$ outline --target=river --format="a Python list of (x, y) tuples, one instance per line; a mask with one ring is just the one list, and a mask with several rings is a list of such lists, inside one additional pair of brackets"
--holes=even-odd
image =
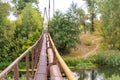
[(117, 75), (120, 76), (120, 67), (99, 67), (95, 69), (77, 69), (73, 70), (74, 75), (76, 76), (78, 80), (105, 80), (112, 77), (113, 75)]

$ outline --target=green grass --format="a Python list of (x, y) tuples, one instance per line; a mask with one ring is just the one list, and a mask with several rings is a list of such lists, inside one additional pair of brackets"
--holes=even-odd
[(118, 75), (111, 75), (113, 76), (104, 80), (120, 80), (120, 76)]
[(114, 50), (109, 50), (105, 51), (99, 51), (94, 57), (93, 55), (94, 59), (92, 62), (97, 64), (102, 65), (115, 66), (120, 66), (120, 51)]
[(72, 68), (94, 68), (100, 65), (100, 66), (104, 66), (102, 65), (107, 66), (120, 66), (120, 51), (116, 50), (109, 50), (103, 51), (104, 50), (97, 52), (96, 55), (90, 57), (86, 59), (77, 58), (77, 57), (72, 54), (73, 55), (69, 55), (63, 56), (63, 58), (67, 65)]
[(93, 58), (85, 59), (76, 58), (74, 57), (75, 58), (71, 57), (65, 57), (63, 58), (67, 65), (71, 68), (79, 69), (82, 68), (86, 69), (91, 68), (95, 68), (97, 66), (91, 62), (91, 59)]

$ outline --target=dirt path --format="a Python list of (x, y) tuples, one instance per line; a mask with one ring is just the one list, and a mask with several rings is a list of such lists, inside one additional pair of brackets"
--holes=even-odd
[(92, 43), (96, 45), (96, 47), (81, 57), (86, 58), (97, 51), (99, 48), (99, 44), (96, 42), (99, 41), (103, 38), (99, 38), (92, 40)]

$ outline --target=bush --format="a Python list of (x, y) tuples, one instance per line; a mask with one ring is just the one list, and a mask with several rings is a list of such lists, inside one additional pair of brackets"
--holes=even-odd
[(104, 80), (120, 80), (120, 76), (116, 75), (118, 76), (115, 75), (111, 75), (113, 76)]
[(110, 50), (108, 51), (103, 51), (99, 52), (94, 56), (95, 60), (92, 61), (92, 62), (102, 65), (117, 66), (119, 66), (120, 64), (120, 51), (114, 50)]
[(95, 65), (91, 63), (91, 59), (93, 58), (86, 59), (72, 58), (65, 58), (64, 60), (69, 67), (73, 68), (73, 67), (77, 69), (80, 68), (84, 68), (89, 69), (87, 68), (92, 68), (97, 67)]
[(83, 35), (81, 35), (80, 39), (81, 37), (81, 43), (87, 46), (93, 45), (92, 44), (92, 40), (91, 35), (87, 34)]
[(11, 62), (9, 62), (3, 61), (5, 62), (0, 62), (0, 70), (4, 70), (8, 65), (10, 65)]
[[(64, 14), (58, 11), (58, 13), (57, 11), (53, 18), (49, 23), (49, 31), (53, 40), (55, 44), (55, 45), (61, 54), (62, 53), (69, 53), (70, 48), (74, 48), (76, 45), (77, 44), (80, 42), (79, 39), (79, 32), (80, 34), (79, 30), (79, 26), (77, 25), (76, 27), (76, 24), (73, 19), (71, 22), (68, 15), (67, 17), (68, 14)], [(71, 16), (70, 18), (72, 18)]]
[(85, 45), (88, 46), (89, 46), (93, 43), (92, 42), (90, 39), (86, 38), (81, 42)]

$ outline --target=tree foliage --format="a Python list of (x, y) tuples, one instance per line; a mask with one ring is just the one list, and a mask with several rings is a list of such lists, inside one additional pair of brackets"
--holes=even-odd
[(9, 36), (13, 37), (11, 35), (13, 34), (11, 33), (13, 32), (9, 33), (10, 31), (10, 27), (9, 26), (10, 22), (7, 20), (7, 16), (9, 12), (8, 13), (9, 9), (10, 9), (8, 4), (6, 3), (4, 3), (0, 2), (0, 60), (4, 58), (5, 60), (4, 56), (8, 56), (5, 54), (4, 53), (9, 49), (8, 46), (9, 48), (8, 44), (10, 43), (10, 39)]
[(15, 48), (16, 54), (17, 53), (16, 55), (18, 55), (22, 53), (22, 52), (28, 48), (34, 43), (35, 43), (35, 41), (39, 38), (42, 27), (42, 18), (39, 12), (34, 8), (33, 8), (31, 4), (28, 4), (24, 9), (22, 12), (22, 13), (19, 18), (17, 22), (16, 23), (16, 27), (14, 35), (15, 44), (16, 45), (14, 46), (18, 48)]
[(72, 18), (70, 19), (73, 20), (75, 24), (77, 24), (79, 26), (79, 30), (82, 32), (83, 30), (86, 34), (86, 32), (88, 29), (88, 27), (86, 25), (86, 21), (88, 18), (88, 16), (83, 9), (80, 8), (82, 7), (78, 7), (78, 4), (73, 2), (72, 2), (70, 6), (70, 8), (68, 8), (66, 15), (67, 15)]
[(109, 47), (110, 48), (115, 49), (119, 49), (120, 51), (120, 39), (119, 41), (120, 37), (120, 14), (119, 16), (120, 12), (120, 1), (118, 0), (113, 0), (115, 1), (111, 0), (107, 1), (109, 0), (104, 0), (97, 3), (99, 3), (99, 10), (101, 14), (101, 19), (103, 26), (101, 27), (102, 35), (104, 38), (104, 39), (103, 43)]
[(20, 14), (22, 10), (26, 7), (28, 3), (38, 3), (38, 0), (13, 0), (12, 2), (14, 3), (17, 10), (17, 13)]
[(59, 11), (57, 12), (56, 13), (53, 19), (50, 21), (49, 26), (50, 29), (49, 30), (51, 34), (56, 46), (61, 53), (63, 53), (68, 52), (70, 48), (75, 47), (75, 46), (79, 41), (79, 24), (74, 15), (74, 11), (73, 14), (71, 9), (70, 11), (67, 12), (69, 13), (63, 14)]
[(0, 25), (0, 29), (1, 27), (0, 32), (0, 62), (5, 61), (9, 61), (13, 60), (17, 57), (25, 50), (29, 47), (39, 38), (42, 27), (42, 19), (41, 15), (37, 9), (32, 7), (32, 4), (31, 3), (27, 4), (25, 8), (22, 11), (18, 19), (16, 20), (18, 21), (12, 22), (7, 19), (8, 12), (9, 10), (9, 6), (7, 9), (8, 4), (2, 3), (0, 3), (0, 6), (2, 5), (2, 7), (0, 7), (0, 19), (1, 20)]
[(89, 17), (90, 15), (89, 19), (91, 22), (91, 24), (90, 31), (93, 32), (95, 31), (94, 20), (96, 17), (96, 11), (97, 5), (96, 4), (96, 0), (83, 0), (86, 1), (88, 9)]

